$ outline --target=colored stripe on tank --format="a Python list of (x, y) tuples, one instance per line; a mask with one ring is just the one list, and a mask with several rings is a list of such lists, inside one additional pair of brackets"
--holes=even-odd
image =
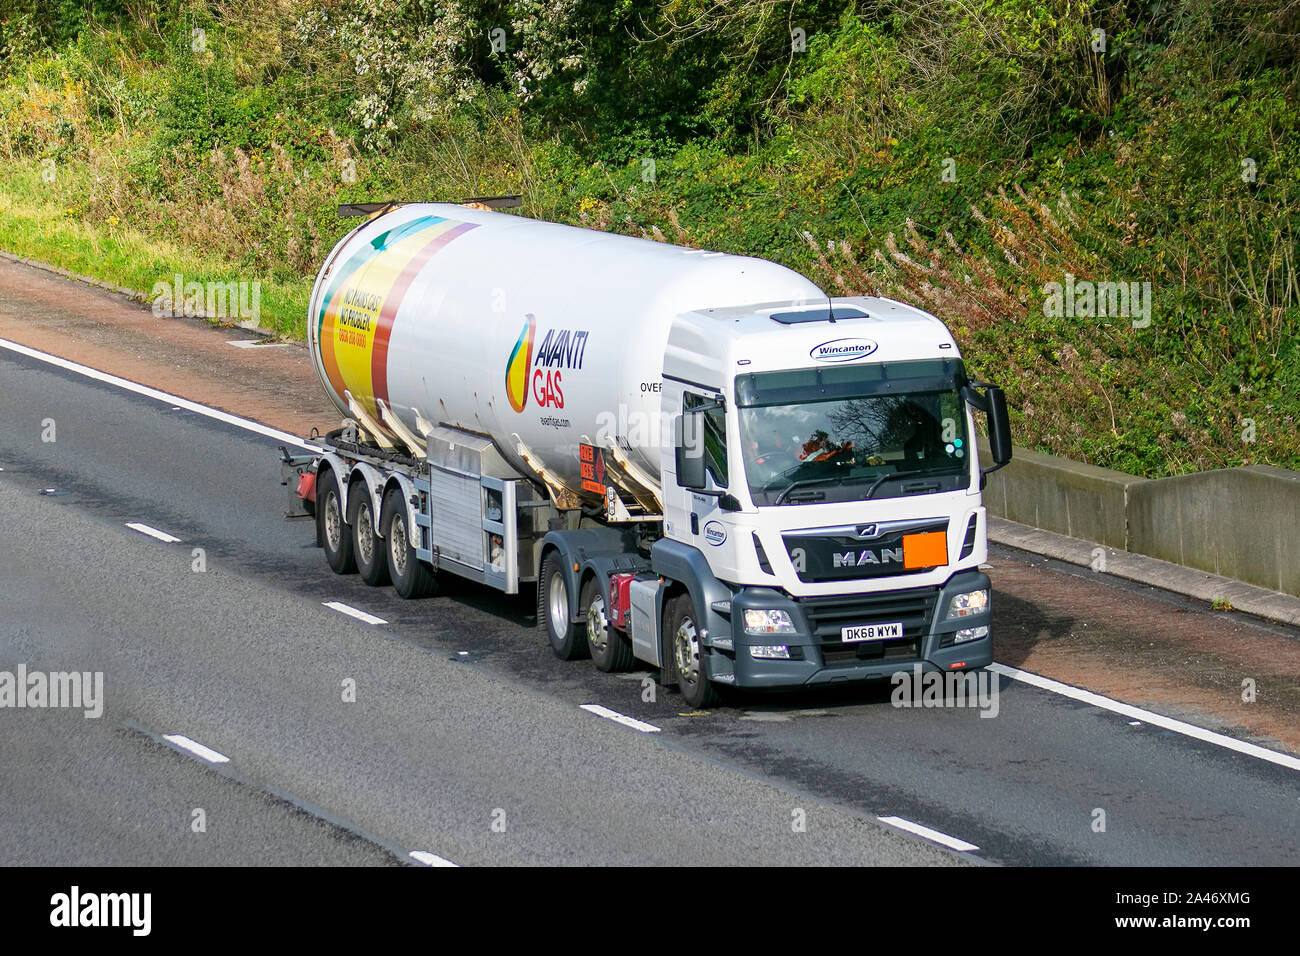
[(359, 248), (340, 268), (322, 299), (318, 322), (318, 338), (322, 363), (331, 386), (341, 398), (346, 389), (372, 414), (378, 414), (373, 398), (387, 399), (387, 355), (393, 320), (416, 276), (438, 250), (476, 225), (433, 216), (424, 216), (379, 234)]
[(394, 318), (411, 284), (419, 273), (436, 253), (457, 237), (475, 228), (477, 224), (457, 222), (440, 235), (428, 240), (403, 269), (385, 298), (373, 339), (371, 363), (372, 394), (390, 405), (388, 391), (388, 351)]
[[(340, 308), (341, 294), (348, 285), (359, 284), (360, 273), (381, 254), (387, 252), (404, 239), (446, 220), (442, 217), (424, 216), (379, 233), (355, 251), (340, 267), (322, 298), (318, 318), (317, 339), (326, 376), (337, 395), (341, 398), (348, 387), (340, 368), (335, 340), (334, 327)], [(330, 320), (328, 331), (326, 327), (327, 316)]]

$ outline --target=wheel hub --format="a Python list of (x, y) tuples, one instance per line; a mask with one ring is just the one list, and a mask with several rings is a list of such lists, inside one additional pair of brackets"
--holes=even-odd
[(400, 516), (395, 516), (390, 526), (390, 548), (394, 569), (398, 577), (404, 577), (407, 559), (408, 545), (404, 522)]
[(678, 626), (674, 640), (674, 649), (677, 668), (681, 679), (693, 685), (699, 677), (700, 655), (700, 644), (698, 634), (693, 620), (689, 616)]
[(557, 571), (551, 575), (547, 585), (548, 603), (548, 611), (552, 635), (564, 635), (567, 631), (569, 624), (569, 618), (568, 597), (563, 575)]
[(608, 620), (605, 613), (605, 605), (602, 597), (598, 596), (592, 601), (587, 614), (587, 628), (590, 644), (596, 650), (603, 653), (606, 648), (608, 639)]
[(325, 535), (331, 551), (338, 551), (341, 544), (341, 520), (338, 495), (331, 493), (325, 502), (324, 513)]
[(368, 566), (373, 563), (374, 541), (374, 530), (368, 503), (363, 503), (358, 507), (357, 522), (357, 541), (359, 554), (364, 564)]

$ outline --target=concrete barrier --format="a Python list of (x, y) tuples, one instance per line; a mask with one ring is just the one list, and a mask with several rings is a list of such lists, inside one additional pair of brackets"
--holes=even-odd
[(1129, 550), (1300, 596), (1300, 473), (1274, 467), (1257, 465), (1177, 476), (1146, 482), (1133, 488), (1128, 504)]
[[(989, 476), (984, 502), (991, 512), (1019, 523), (1128, 550), (1127, 509), (1132, 487), (1150, 482), (1127, 474), (1016, 447), (1011, 464)], [(982, 460), (989, 461), (987, 447), (981, 447)]]
[[(1023, 524), (1213, 573), (1300, 597), (1300, 472), (1259, 465), (1149, 480), (1016, 447), (1012, 463), (989, 477), (984, 499), (990, 513)], [(987, 446), (981, 438), (982, 459), (988, 461)]]

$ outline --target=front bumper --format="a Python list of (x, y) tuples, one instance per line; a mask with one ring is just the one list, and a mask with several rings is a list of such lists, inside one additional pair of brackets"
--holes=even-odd
[[(705, 658), (709, 678), (725, 685), (755, 689), (825, 685), (882, 679), (920, 664), (923, 670), (956, 671), (982, 667), (992, 662), (991, 609), (954, 620), (943, 620), (952, 595), (990, 585), (986, 574), (974, 570), (959, 572), (940, 587), (912, 588), (831, 598), (796, 599), (770, 588), (745, 588), (736, 593), (730, 604), (731, 635), (710, 635), (711, 653)], [(743, 632), (744, 609), (773, 608), (787, 611), (795, 627), (796, 634), (751, 635)], [(902, 639), (845, 643), (839, 638), (843, 626), (888, 623), (903, 623)], [(756, 659), (750, 649), (755, 645), (787, 644), (792, 659)], [(986, 636), (957, 645), (953, 639), (960, 628), (991, 628)]]

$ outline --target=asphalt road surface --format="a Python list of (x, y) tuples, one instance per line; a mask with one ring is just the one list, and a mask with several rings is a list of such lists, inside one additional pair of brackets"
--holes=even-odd
[[(996, 717), (972, 708), (893, 708), (888, 686), (791, 697), (753, 697), (698, 715), (643, 669), (619, 676), (555, 659), (533, 627), (531, 594), (511, 598), (455, 579), (441, 596), (412, 603), (328, 571), (309, 520), (285, 521), (275, 440), (0, 349), (0, 670), (103, 672), (104, 710), (94, 719), (73, 708), (0, 709), (0, 864), (392, 864), (449, 861), (459, 864), (973, 864), (1294, 865), (1300, 862), (1300, 773), (1291, 767), (998, 675)], [(648, 733), (583, 709), (594, 704), (659, 729)], [(213, 764), (171, 737), (179, 734), (227, 760)], [(373, 625), (332, 609), (334, 601), (383, 620)]]

